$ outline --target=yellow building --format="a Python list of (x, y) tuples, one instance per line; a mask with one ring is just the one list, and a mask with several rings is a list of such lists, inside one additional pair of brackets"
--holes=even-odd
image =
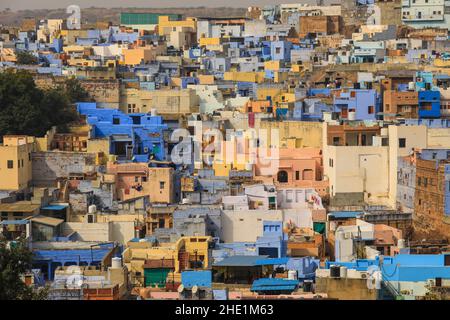
[(174, 90), (164, 89), (151, 91), (134, 89), (122, 89), (120, 97), (120, 109), (125, 113), (147, 113), (154, 109), (166, 119), (172, 118), (174, 119), (178, 119), (180, 115), (188, 114), (198, 112), (199, 108), (199, 98), (194, 89), (186, 89)]
[(249, 140), (244, 140), (243, 145), (240, 146), (232, 140), (230, 141), (223, 141), (221, 151), (215, 154), (212, 167), (214, 171), (215, 176), (228, 177), (230, 170), (234, 170), (241, 171), (248, 169), (247, 163), (250, 163), (249, 148)]
[(196, 236), (194, 237), (182, 237), (173, 243), (162, 243), (158, 246), (154, 246), (148, 242), (129, 242), (123, 253), (123, 261), (132, 274), (140, 273), (144, 273), (143, 267), (147, 259), (148, 260), (174, 259), (174, 274), (179, 277), (180, 273), (185, 269), (192, 268), (195, 263), (201, 262), (201, 269), (209, 269), (211, 265), (209, 250), (209, 244), (213, 239), (208, 236)]
[(3, 136), (3, 145), (0, 145), (0, 190), (22, 190), (28, 187), (32, 178), (32, 166), (31, 153), (33, 150), (35, 142), (34, 137), (24, 136)]
[(249, 82), (260, 83), (264, 82), (265, 76), (265, 72), (240, 72), (235, 71), (231, 72), (225, 72), (224, 75), (224, 80), (228, 81), (243, 82)]
[(165, 55), (167, 47), (163, 44), (160, 44), (156, 46), (149, 46), (127, 49), (122, 49), (122, 59), (119, 63), (126, 65), (138, 65), (142, 63), (148, 63), (156, 60), (157, 55)]
[[(292, 121), (260, 121), (260, 129), (263, 129), (267, 130), (268, 140), (268, 144), (273, 144), (270, 137), (275, 136), (277, 132), (279, 138), (279, 147), (288, 147), (302, 148), (307, 147), (318, 148), (322, 148), (322, 123), (318, 122)], [(273, 133), (272, 130), (278, 130)]]
[(176, 21), (178, 20), (173, 21), (169, 20), (169, 16), (159, 16), (158, 21), (158, 34), (161, 36), (168, 35), (174, 29), (172, 28), (182, 27), (186, 27), (192, 29), (192, 31), (196, 31), (197, 23), (197, 19), (195, 18), (189, 17), (185, 19), (187, 20)]
[(219, 46), (221, 43), (221, 39), (219, 38), (200, 38), (199, 41), (199, 45), (202, 46)]

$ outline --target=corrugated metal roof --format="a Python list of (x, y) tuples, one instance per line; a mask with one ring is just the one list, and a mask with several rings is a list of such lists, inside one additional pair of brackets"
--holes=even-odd
[(17, 201), (19, 202), (11, 203), (0, 203), (0, 212), (32, 212), (38, 209), (39, 209), (40, 205), (36, 204), (31, 204), (30, 202), (26, 201)]
[(236, 256), (238, 255), (234, 256), (227, 257), (220, 261), (214, 264), (214, 266), (244, 266), (242, 267), (248, 266), (248, 267), (252, 266), (256, 266), (256, 261), (263, 259), (265, 259), (269, 256)]
[(33, 223), (38, 223), (51, 226), (57, 226), (62, 223), (64, 222), (64, 220), (45, 216), (37, 216), (30, 219)]

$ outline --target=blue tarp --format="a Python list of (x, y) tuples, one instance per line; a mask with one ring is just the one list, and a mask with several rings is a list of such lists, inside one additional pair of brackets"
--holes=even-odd
[(251, 291), (288, 291), (292, 292), (293, 291), (297, 288), (299, 284), (299, 280), (292, 280), (273, 278), (263, 278), (254, 281), (251, 288)]
[(0, 225), (24, 225), (30, 222), (28, 221), (30, 220), (5, 220), (0, 222)]
[(330, 217), (341, 218), (355, 218), (360, 215), (364, 215), (362, 211), (332, 211), (334, 212), (330, 212), (329, 215)]
[(287, 264), (287, 263), (289, 260), (289, 258), (285, 257), (283, 258), (270, 258), (257, 260), (255, 263), (255, 265), (282, 265)]
[(62, 210), (67, 208), (67, 205), (49, 205), (47, 206), (42, 208), (42, 210), (48, 210), (57, 211)]
[(214, 266), (228, 266), (243, 267), (247, 267), (256, 266), (256, 261), (264, 259), (268, 257), (269, 256), (229, 256), (231, 257), (226, 257), (222, 260), (218, 262), (215, 263)]

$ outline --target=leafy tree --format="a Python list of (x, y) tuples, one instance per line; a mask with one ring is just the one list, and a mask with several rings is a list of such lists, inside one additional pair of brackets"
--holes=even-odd
[(88, 101), (89, 95), (88, 97), (88, 93), (85, 90), (81, 85), (79, 81), (75, 78), (70, 78), (65, 81), (65, 90), (69, 99), (71, 103), (82, 102)]
[(72, 121), (77, 120), (77, 115), (72, 104), (72, 98), (65, 88), (60, 88), (45, 90), (40, 89), (36, 86), (32, 77), (28, 72), (22, 71), (7, 71), (0, 74), (0, 137), (9, 134), (19, 134), (35, 136), (42, 136), (53, 126), (63, 126)]
[(14, 245), (8, 246), (7, 242), (4, 238), (0, 238), (0, 300), (41, 300), (46, 299), (48, 292), (46, 288), (39, 290), (34, 290), (23, 282), (21, 276), (31, 269), (32, 258), (32, 253), (28, 248), (25, 241), (22, 239), (14, 243)]
[(37, 57), (30, 53), (26, 51), (21, 51), (23, 50), (19, 51), (16, 51), (16, 54), (17, 64), (22, 65), (35, 65), (39, 62)]

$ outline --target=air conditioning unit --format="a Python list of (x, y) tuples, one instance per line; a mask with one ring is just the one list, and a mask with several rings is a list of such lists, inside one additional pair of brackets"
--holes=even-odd
[(366, 272), (361, 272), (360, 275), (361, 279), (367, 279), (368, 277), (368, 273)]

